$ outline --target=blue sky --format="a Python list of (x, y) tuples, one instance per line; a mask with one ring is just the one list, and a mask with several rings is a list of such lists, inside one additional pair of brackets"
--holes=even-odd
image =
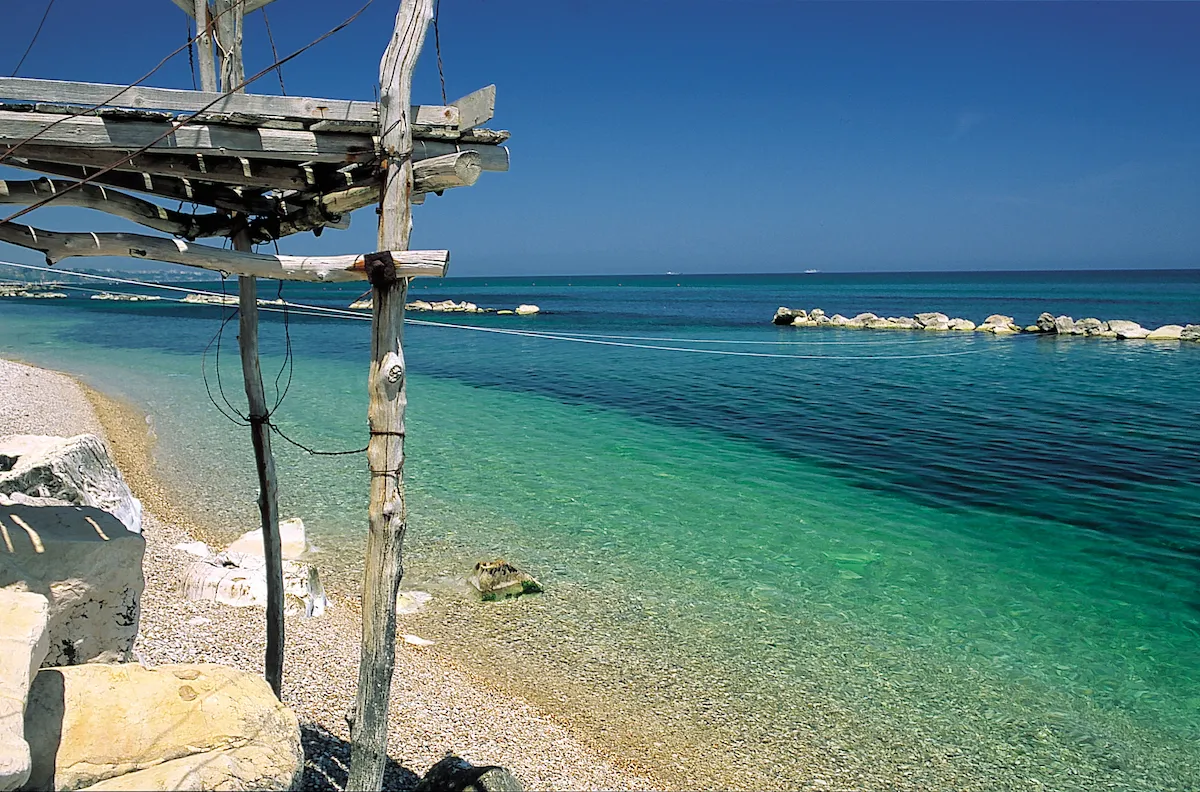
[[(489, 126), (512, 130), (510, 173), (486, 173), (473, 188), (449, 191), (416, 208), (413, 247), (452, 249), (452, 274), (719, 272), (1200, 267), (1200, 24), (1200, 3), (1022, 3), (582, 2), (443, 0), (440, 27), (447, 91), (452, 99), (492, 82), (498, 85), (497, 115)], [(185, 16), (168, 0), (120, 3), (121, 13), (81, 0), (56, 0), (40, 40), (21, 69), (22, 76), (114, 82), (133, 81), (185, 40)], [(289, 94), (371, 99), (397, 2), (378, 0), (355, 24), (283, 68)], [(281, 55), (305, 44), (352, 12), (359, 4), (280, 0), (267, 8)], [(351, 229), (289, 238), (280, 245), (287, 252), (359, 252), (375, 249), (374, 216), (370, 208), (355, 214)], [(0, 72), (12, 71), (45, 6), (33, 1), (10, 4)], [(101, 230), (125, 226), (79, 209), (36, 212), (35, 224), (66, 230)], [(441, 102), (431, 29), (414, 84), (414, 101)], [(247, 18), (248, 73), (271, 62), (260, 13)], [(186, 52), (160, 70), (148, 84), (191, 87)], [(36, 262), (37, 256), (3, 245), (0, 257)], [(250, 90), (278, 93), (278, 80), (266, 76)]]

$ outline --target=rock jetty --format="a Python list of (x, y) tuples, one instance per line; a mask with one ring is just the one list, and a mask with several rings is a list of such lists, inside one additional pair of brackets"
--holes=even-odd
[(1153, 341), (1200, 341), (1200, 324), (1168, 325), (1150, 329), (1130, 320), (1115, 319), (1106, 321), (1090, 317), (1080, 319), (1043, 312), (1034, 324), (1022, 327), (1010, 316), (995, 314), (988, 316), (979, 324), (965, 318), (952, 318), (942, 312), (922, 312), (910, 317), (882, 317), (872, 313), (861, 313), (849, 318), (840, 314), (828, 315), (820, 307), (808, 310), (779, 307), (773, 318), (774, 325), (801, 327), (830, 327), (850, 329), (948, 331), (974, 331), (991, 333), (997, 335), (1030, 334), (1095, 337), (1114, 339), (1143, 339)]
[[(450, 300), (431, 302), (423, 300), (417, 300), (405, 304), (405, 310), (415, 312), (460, 313), (495, 313), (499, 315), (532, 315), (540, 313), (539, 306), (531, 304), (521, 304), (515, 309), (498, 309), (479, 306), (472, 302), (465, 301), (457, 302)], [(350, 304), (348, 308), (367, 310), (373, 308), (373, 302), (371, 298), (357, 300)]]
[(122, 293), (102, 292), (89, 297), (93, 300), (137, 302), (144, 301), (161, 301), (163, 297), (155, 295), (126, 294)]

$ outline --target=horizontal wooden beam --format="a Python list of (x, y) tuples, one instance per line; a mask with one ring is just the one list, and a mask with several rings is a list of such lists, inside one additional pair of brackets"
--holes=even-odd
[(76, 182), (43, 178), (34, 180), (0, 180), (0, 204), (27, 205), (46, 198), (54, 198), (56, 204), (94, 209), (135, 222), (156, 230), (191, 239), (203, 237), (227, 236), (234, 231), (234, 224), (229, 215), (222, 213), (189, 214), (172, 210), (116, 190), (93, 184), (74, 187)]
[[(308, 122), (325, 121), (369, 122), (377, 127), (379, 120), (378, 105), (374, 102), (238, 93), (225, 95), (213, 92), (24, 78), (0, 77), (0, 99), (89, 106), (103, 106), (193, 113), (202, 110), (214, 114), (227, 113), (271, 118), (292, 119)], [(421, 105), (411, 107), (412, 124), (458, 128), (461, 110), (458, 106)]]
[(424, 140), (414, 140), (412, 157), (415, 162), (465, 151), (474, 151), (480, 155), (480, 166), (483, 171), (492, 171), (503, 172), (509, 170), (509, 155), (507, 147), (503, 146), (482, 144), (445, 142)]
[[(261, 189), (291, 189), (305, 191), (320, 191), (345, 188), (374, 177), (377, 171), (369, 161), (348, 174), (335, 164), (324, 163), (304, 164), (292, 162), (227, 157), (219, 155), (181, 155), (157, 152), (136, 155), (114, 170), (149, 174), (153, 176), (171, 176), (203, 182)], [(47, 161), (84, 166), (98, 170), (131, 155), (133, 151), (116, 151), (104, 149), (86, 149), (28, 144), (19, 148), (15, 156), (30, 160)]]
[[(49, 265), (70, 257), (115, 256), (157, 261), (212, 270), (229, 274), (298, 281), (325, 282), (362, 280), (366, 278), (364, 255), (312, 256), (287, 256), (233, 251), (171, 239), (128, 233), (73, 233), (51, 232), (16, 223), (1, 223), (0, 241), (43, 252)], [(391, 251), (397, 277), (443, 276), (449, 263), (449, 250), (433, 251)]]
[(173, 124), (141, 121), (121, 121), (88, 116), (74, 117), (0, 110), (0, 156), (8, 149), (36, 136), (38, 144), (79, 148), (134, 150), (149, 146), (149, 151), (182, 154), (209, 154), (223, 156), (278, 159), (291, 161), (345, 163), (374, 157), (375, 141), (368, 135), (300, 130), (259, 129), (229, 126), (188, 124), (173, 130)]
[(270, 214), (278, 211), (278, 202), (267, 198), (252, 190), (241, 190), (237, 188), (193, 182), (189, 179), (130, 172), (111, 171), (101, 176), (95, 176), (96, 168), (13, 157), (4, 162), (9, 166), (81, 180), (87, 178), (93, 183), (152, 195), (163, 198), (208, 206), (250, 214)]

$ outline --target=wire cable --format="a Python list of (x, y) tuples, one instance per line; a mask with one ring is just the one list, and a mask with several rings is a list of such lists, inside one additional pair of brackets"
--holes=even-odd
[(38, 39), (55, 0), (49, 0), (41, 19), (27, 48), (10, 76), (15, 77), (24, 63)]
[[(263, 18), (269, 43), (271, 48), (273, 58), (278, 60), (278, 55), (265, 5), (260, 9)], [(283, 75), (281, 67), (276, 67), (279, 82), (282, 95), (288, 96), (284, 82)]]

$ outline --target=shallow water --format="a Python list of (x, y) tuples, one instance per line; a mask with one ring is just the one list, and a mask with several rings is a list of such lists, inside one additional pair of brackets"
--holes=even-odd
[[(627, 754), (675, 774), (680, 786), (709, 786), (733, 778), (755, 787), (783, 787), (818, 778), (843, 788), (1188, 789), (1200, 788), (1200, 594), (1200, 401), (1200, 344), (776, 328), (768, 323), (777, 305), (893, 315), (933, 309), (976, 320), (998, 311), (1030, 324), (1041, 310), (1158, 323), (1200, 321), (1200, 272), (510, 279), (414, 283), (414, 297), (467, 299), (496, 308), (534, 301), (546, 312), (536, 317), (420, 317), (488, 327), (684, 341), (587, 338), (588, 344), (418, 325), (406, 330), (410, 370), (408, 587), (433, 591), (435, 606), (405, 622), (470, 671), (551, 707)], [(217, 531), (232, 535), (256, 523), (247, 432), (223, 419), (206, 398), (199, 359), (220, 321), (217, 307), (63, 301), (0, 303), (0, 353), (67, 370), (146, 409), (157, 435), (159, 470)], [(368, 324), (292, 316), (288, 328), (296, 354), (294, 377), (276, 420), (290, 436), (326, 450), (364, 445)], [(283, 514), (302, 516), (323, 552), (322, 571), (345, 589), (357, 576), (366, 488), (362, 457), (312, 457), (277, 441)], [(476, 603), (462, 581), (475, 559), (502, 554), (540, 577), (548, 593), (496, 605)], [(288, 285), (288, 299), (345, 306), (361, 288)], [(233, 404), (242, 404), (233, 323), (221, 351), (222, 379)], [(283, 327), (277, 316), (264, 315), (264, 372), (278, 369)], [(705, 349), (702, 354), (594, 342)]]

